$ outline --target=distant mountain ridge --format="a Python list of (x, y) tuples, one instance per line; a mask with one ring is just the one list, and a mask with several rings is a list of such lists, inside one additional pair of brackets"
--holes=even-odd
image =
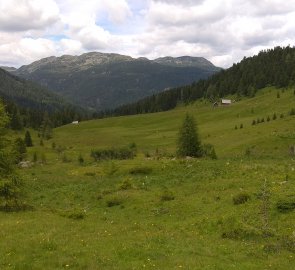
[(220, 69), (204, 58), (185, 56), (176, 58), (170, 57), (165, 57), (152, 60), (145, 58), (133, 58), (129, 56), (111, 53), (90, 52), (78, 56), (64, 55), (60, 57), (53, 56), (36, 61), (29, 65), (22, 66), (12, 73), (18, 76), (37, 82), (71, 101), (84, 107), (100, 110), (110, 109), (125, 104), (136, 101), (144, 97), (161, 92), (168, 89), (189, 84), (200, 79), (207, 78), (220, 70)]
[(214, 69), (215, 67), (211, 62), (206, 59), (202, 57), (196, 57), (186, 56), (176, 57), (176, 58), (168, 56), (169, 57), (156, 58), (158, 59), (152, 60), (155, 62), (164, 65), (174, 66), (183, 67), (193, 67), (206, 68), (210, 69), (212, 68)]
[(15, 67), (4, 66), (0, 66), (0, 68), (4, 70), (9, 72), (13, 72), (17, 70)]

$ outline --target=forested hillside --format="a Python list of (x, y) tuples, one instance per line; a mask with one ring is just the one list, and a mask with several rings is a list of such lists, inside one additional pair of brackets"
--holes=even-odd
[(11, 120), (10, 124), (12, 129), (20, 129), (23, 127), (31, 127), (36, 128), (40, 126), (46, 114), (50, 118), (53, 126), (59, 126), (70, 122), (76, 119), (88, 118), (89, 113), (82, 109), (67, 102), (61, 97), (51, 92), (35, 83), (19, 78), (0, 68), (0, 97), (6, 105), (6, 109), (10, 116)]
[(261, 51), (258, 55), (244, 59), (239, 63), (226, 70), (223, 70), (206, 80), (201, 80), (191, 85), (177, 88), (143, 99), (133, 104), (122, 106), (108, 114), (123, 115), (163, 111), (175, 108), (179, 102), (188, 103), (202, 97), (209, 98), (212, 102), (227, 95), (248, 96), (254, 96), (257, 90), (267, 86), (285, 87), (294, 85), (295, 81), (295, 47), (277, 48)]

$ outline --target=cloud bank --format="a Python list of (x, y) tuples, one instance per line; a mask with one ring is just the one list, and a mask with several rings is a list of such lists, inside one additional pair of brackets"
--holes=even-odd
[(218, 66), (229, 67), (232, 63), (240, 61), (243, 57), (252, 55), (263, 49), (279, 46), (295, 45), (295, 0), (284, 1), (278, 0), (219, 0), (114, 0), (107, 1), (103, 0), (0, 0), (0, 65), (17, 66), (30, 63), (41, 58), (53, 55), (73, 54), (77, 55), (89, 51), (113, 52), (139, 57), (155, 58), (169, 55), (174, 56), (188, 55), (205, 57)]

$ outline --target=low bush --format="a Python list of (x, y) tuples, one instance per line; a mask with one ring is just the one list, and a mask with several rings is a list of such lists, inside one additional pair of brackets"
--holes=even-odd
[(288, 196), (285, 198), (278, 201), (276, 205), (277, 206), (277, 210), (282, 213), (290, 212), (294, 210), (295, 210), (295, 197), (293, 194), (292, 196)]
[(120, 205), (124, 202), (123, 201), (121, 198), (117, 197), (111, 197), (113, 198), (109, 198), (106, 202), (107, 207), (112, 207)]
[(85, 217), (85, 213), (81, 212), (76, 212), (78, 213), (70, 213), (67, 217), (71, 219), (78, 220), (84, 219)]
[(203, 156), (208, 157), (212, 159), (217, 159), (217, 157), (214, 146), (211, 144), (203, 144), (202, 147)]
[(146, 175), (151, 173), (152, 172), (152, 168), (150, 167), (145, 166), (141, 166), (139, 167), (135, 167), (130, 169), (129, 172), (131, 174), (142, 174)]
[(258, 229), (252, 226), (250, 226), (242, 222), (235, 217), (233, 216), (234, 217), (229, 217), (221, 220), (220, 219), (219, 224), (221, 227), (222, 232), (221, 233), (221, 237), (224, 238), (236, 240), (257, 239), (261, 237), (262, 237), (262, 232)]
[(85, 172), (84, 174), (85, 176), (89, 176), (93, 177), (97, 174), (94, 172)]
[(242, 193), (240, 193), (236, 195), (233, 197), (233, 201), (234, 205), (244, 204), (245, 203), (249, 200), (250, 200), (250, 195), (244, 192)]
[(58, 211), (58, 212), (60, 216), (75, 220), (79, 220), (84, 219), (86, 215), (85, 216), (85, 211), (78, 209), (71, 209), (73, 210), (63, 211)]
[(132, 149), (128, 148), (113, 148), (109, 149), (91, 150), (91, 157), (94, 158), (95, 161), (108, 160), (116, 159), (119, 160), (133, 159), (135, 157), (135, 153)]
[(278, 253), (282, 251), (282, 250), (286, 250), (290, 252), (295, 252), (295, 241), (294, 237), (286, 236), (281, 236), (274, 240), (276, 241), (269, 243), (267, 243), (264, 247), (264, 251), (268, 253)]
[(125, 179), (121, 182), (123, 183), (120, 183), (118, 189), (121, 190), (125, 190), (132, 189), (133, 186), (132, 185), (131, 179), (129, 178)]
[(175, 197), (172, 192), (168, 190), (164, 190), (160, 197), (161, 201), (170, 201), (175, 199)]

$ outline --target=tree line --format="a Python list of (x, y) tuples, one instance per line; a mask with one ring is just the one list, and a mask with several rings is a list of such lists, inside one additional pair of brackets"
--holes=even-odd
[(53, 110), (44, 106), (44, 109), (39, 109), (27, 107), (22, 107), (14, 102), (3, 98), (2, 102), (5, 106), (5, 109), (10, 119), (9, 125), (7, 126), (13, 130), (21, 130), (24, 128), (28, 128), (39, 129), (44, 124), (48, 125), (52, 128), (64, 125), (70, 123), (75, 120), (79, 121), (83, 120), (87, 120), (93, 118), (92, 113), (85, 111), (81, 110), (77, 110), (74, 106), (66, 106), (62, 108)]
[(259, 52), (259, 54), (252, 57), (244, 58), (240, 63), (234, 64), (231, 68), (218, 72), (206, 80), (200, 80), (190, 85), (176, 88), (145, 98), (137, 102), (131, 104), (123, 105), (113, 110), (102, 112), (97, 117), (126, 115), (157, 112), (169, 110), (175, 108), (179, 103), (188, 104), (200, 98), (207, 98), (213, 102), (224, 96), (229, 95), (246, 96), (251, 97), (255, 95), (257, 90), (269, 86), (275, 86), (281, 88), (295, 85), (295, 47), (277, 47)]

